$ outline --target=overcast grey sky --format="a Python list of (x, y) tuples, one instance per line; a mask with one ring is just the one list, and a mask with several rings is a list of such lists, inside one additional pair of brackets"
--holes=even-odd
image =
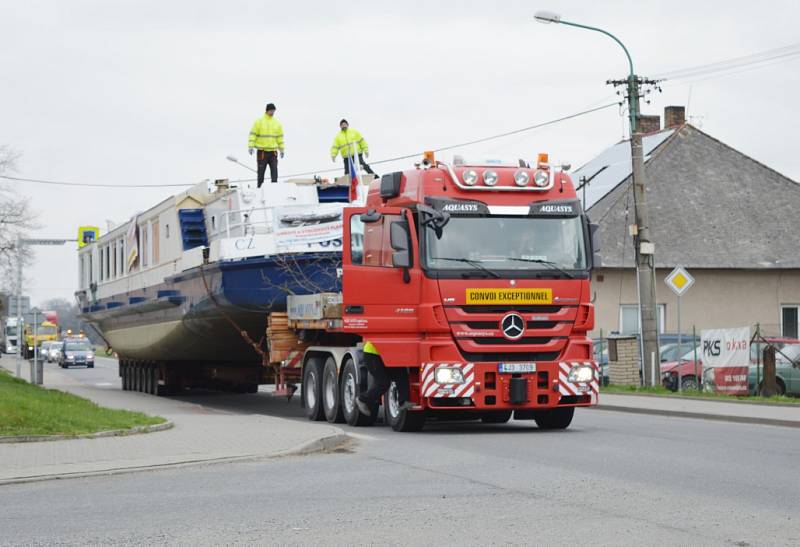
[[(797, 43), (800, 4), (790, 0), (769, 2), (770, 10), (749, 1), (454, 1), (450, 2), (358, 1), (339, 2), (153, 1), (5, 0), (0, 6), (0, 64), (3, 82), (0, 92), (0, 141), (23, 153), (16, 175), (34, 178), (113, 184), (168, 184), (250, 176), (247, 170), (225, 160), (228, 153), (247, 161), (246, 140), (253, 119), (262, 114), (265, 102), (275, 101), (286, 136), (286, 158), (280, 163), (282, 173), (331, 168), (328, 150), (342, 116), (363, 133), (376, 160), (515, 129), (613, 101), (613, 92), (604, 81), (626, 76), (627, 65), (619, 47), (602, 35), (563, 26), (535, 24), (531, 15), (540, 8), (559, 12), (567, 19), (608, 28), (627, 43), (639, 74), (652, 75)], [(795, 180), (800, 180), (797, 131), (800, 124), (796, 98), (800, 77), (800, 59), (720, 77), (667, 83), (645, 111), (660, 114), (666, 104), (687, 104), (691, 88), (690, 116), (703, 130)], [(42, 219), (41, 237), (74, 237), (80, 224), (96, 224), (105, 231), (106, 219), (122, 221), (173, 193), (174, 189), (78, 189), (19, 183), (14, 187), (31, 198)], [(540, 151), (578, 166), (622, 137), (624, 121), (616, 107), (543, 129), (456, 151), (468, 157), (531, 158)], [(35, 303), (51, 297), (71, 298), (77, 282), (76, 251), (71, 247), (38, 249), (28, 289)], [(380, 167), (379, 172), (411, 165), (401, 162)]]

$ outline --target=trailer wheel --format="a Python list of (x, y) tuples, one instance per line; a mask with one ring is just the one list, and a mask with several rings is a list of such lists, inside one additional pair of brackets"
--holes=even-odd
[(389, 388), (384, 396), (384, 416), (387, 423), (391, 426), (394, 431), (403, 432), (410, 432), (419, 431), (424, 427), (426, 419), (425, 411), (411, 411), (407, 409), (401, 409), (401, 400), (404, 402), (408, 400), (408, 383), (407, 376), (403, 375), (401, 378), (392, 380)]
[(481, 415), (481, 419), (483, 423), (492, 424), (502, 424), (507, 423), (510, 419), (512, 415), (512, 410), (503, 410), (501, 411), (495, 411), (487, 412)]
[(573, 418), (575, 407), (563, 407), (544, 411), (537, 411), (534, 418), (539, 429), (547, 430), (566, 429), (570, 424)]
[(316, 357), (310, 357), (304, 365), (302, 386), (306, 412), (307, 417), (313, 421), (322, 421), (325, 417), (322, 402), (322, 363), (320, 358)]
[(342, 423), (345, 421), (342, 409), (337, 367), (334, 358), (329, 356), (325, 361), (322, 379), (322, 399), (324, 410), (326, 420), (331, 423)]
[(359, 393), (355, 365), (352, 360), (348, 358), (342, 368), (340, 387), (341, 393), (340, 398), (343, 414), (346, 422), (352, 426), (368, 426), (373, 425), (377, 417), (377, 409), (373, 409), (372, 413), (367, 415), (361, 412), (356, 404), (355, 400)]

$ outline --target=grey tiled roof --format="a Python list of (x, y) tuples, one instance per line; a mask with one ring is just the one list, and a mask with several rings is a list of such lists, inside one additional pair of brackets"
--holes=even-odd
[[(800, 185), (686, 123), (652, 153), (646, 164), (646, 199), (649, 207), (651, 238), (655, 242), (656, 267), (666, 267), (759, 269), (800, 268)], [(633, 199), (629, 175), (629, 174), (588, 209), (589, 217), (598, 224), (603, 267), (633, 267), (633, 249), (627, 226), (633, 223)]]

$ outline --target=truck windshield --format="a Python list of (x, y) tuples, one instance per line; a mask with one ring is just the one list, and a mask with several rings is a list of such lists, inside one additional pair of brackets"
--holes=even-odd
[(17, 327), (15, 326), (7, 326), (5, 330), (5, 334), (8, 336), (16, 336), (17, 334)]
[(57, 334), (57, 328), (56, 326), (48, 325), (43, 325), (38, 328), (38, 334), (44, 336), (53, 335)]
[(580, 217), (567, 218), (515, 217), (500, 216), (462, 217), (452, 216), (439, 234), (433, 227), (426, 230), (426, 261), (429, 268), (439, 270), (464, 270), (468, 263), (480, 264), (474, 269), (505, 270), (542, 270), (565, 271), (584, 270), (588, 267), (585, 250), (583, 224)]

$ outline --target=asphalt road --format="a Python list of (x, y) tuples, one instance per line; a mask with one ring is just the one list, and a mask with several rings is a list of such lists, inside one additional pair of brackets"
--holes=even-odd
[[(385, 427), (346, 430), (358, 436), (351, 447), (327, 454), (0, 487), (0, 544), (255, 544), (530, 545), (800, 545), (800, 437), (795, 429), (725, 423), (580, 409), (571, 428), (564, 432), (542, 432), (524, 421), (501, 426), (466, 423), (437, 425), (418, 434), (397, 434)], [(263, 394), (230, 396), (207, 392), (181, 397), (237, 413), (268, 412), (301, 421), (300, 405)], [(76, 378), (117, 390), (114, 363), (109, 361), (92, 370), (74, 369)]]

